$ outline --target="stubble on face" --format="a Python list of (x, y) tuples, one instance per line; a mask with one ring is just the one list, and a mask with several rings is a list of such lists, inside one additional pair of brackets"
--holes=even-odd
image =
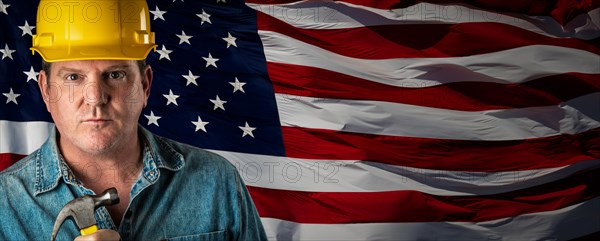
[[(70, 61), (53, 63), (48, 86), (39, 86), (47, 90), (43, 91), (47, 107), (53, 118), (60, 135), (59, 142), (63, 151), (71, 151), (85, 153), (89, 155), (102, 155), (123, 150), (125, 145), (129, 145), (137, 140), (137, 121), (147, 100), (149, 84), (145, 74), (139, 72), (138, 67), (134, 61)], [(58, 93), (58, 98), (48, 98), (48, 93)]]

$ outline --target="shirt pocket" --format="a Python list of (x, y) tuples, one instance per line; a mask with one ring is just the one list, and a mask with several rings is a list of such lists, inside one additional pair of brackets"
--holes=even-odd
[(169, 241), (223, 241), (227, 240), (227, 232), (224, 230), (220, 231), (218, 231), (207, 233), (196, 234), (169, 238), (164, 239), (164, 240)]

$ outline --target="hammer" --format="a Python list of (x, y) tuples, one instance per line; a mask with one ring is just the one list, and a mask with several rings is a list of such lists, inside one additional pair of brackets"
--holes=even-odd
[(119, 198), (116, 190), (114, 187), (106, 190), (101, 194), (96, 196), (90, 195), (86, 195), (74, 199), (65, 205), (56, 218), (52, 232), (51, 241), (55, 240), (58, 231), (65, 219), (70, 217), (73, 219), (80, 230), (81, 235), (85, 235), (95, 233), (98, 229), (97, 227), (94, 213), (96, 209), (102, 206), (115, 204), (119, 203)]

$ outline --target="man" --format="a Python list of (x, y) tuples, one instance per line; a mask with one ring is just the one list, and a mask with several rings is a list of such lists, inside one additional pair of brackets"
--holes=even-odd
[[(46, 1), (42, 0), (38, 9), (37, 33), (34, 37), (32, 50), (38, 52), (45, 60), (38, 81), (47, 109), (51, 114), (56, 127), (41, 148), (0, 173), (0, 240), (49, 240), (56, 216), (67, 202), (81, 195), (99, 193), (114, 186), (118, 191), (121, 202), (117, 205), (99, 208), (95, 213), (99, 232), (79, 237), (79, 229), (71, 222), (65, 222), (58, 233), (59, 240), (266, 240), (265, 234), (250, 196), (234, 167), (222, 157), (206, 151), (154, 135), (136, 124), (142, 110), (147, 103), (153, 78), (151, 67), (143, 62), (151, 49), (155, 48), (154, 36), (149, 27), (148, 7), (145, 1)], [(97, 19), (78, 13), (92, 5), (104, 14)]]

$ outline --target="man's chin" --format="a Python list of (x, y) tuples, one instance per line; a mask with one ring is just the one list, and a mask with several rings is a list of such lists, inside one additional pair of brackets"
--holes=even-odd
[(80, 144), (80, 148), (87, 152), (91, 154), (101, 154), (106, 153), (112, 151), (116, 149), (117, 141), (115, 138), (115, 133), (102, 131), (100, 132), (94, 132), (90, 133), (86, 139), (82, 140), (82, 143)]
[(95, 121), (91, 122), (91, 121), (89, 122), (84, 122), (84, 126), (85, 126), (90, 130), (94, 131), (98, 131), (108, 129), (115, 128), (114, 123), (113, 121)]
[(80, 147), (84, 152), (85, 152), (92, 155), (101, 155), (105, 154), (110, 153), (115, 149), (114, 143), (87, 143)]

